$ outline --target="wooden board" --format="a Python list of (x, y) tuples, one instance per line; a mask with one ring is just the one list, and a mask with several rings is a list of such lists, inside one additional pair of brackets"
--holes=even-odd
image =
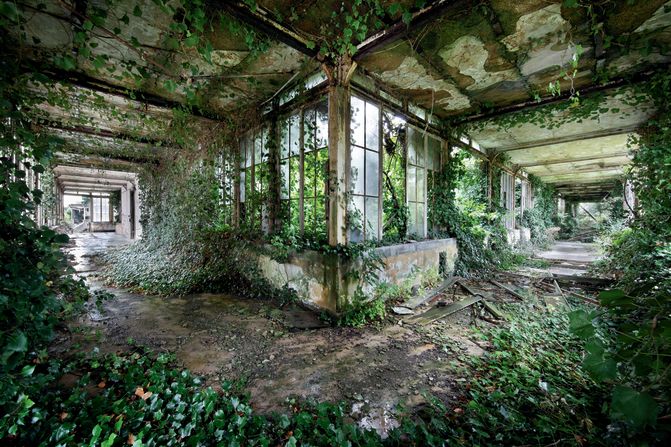
[(483, 300), (482, 296), (479, 295), (466, 298), (443, 307), (434, 307), (422, 314), (410, 317), (405, 320), (405, 322), (423, 325), (426, 325), (456, 313)]
[(414, 309), (429, 301), (433, 298), (442, 293), (454, 284), (459, 278), (457, 277), (449, 277), (442, 282), (439, 286), (431, 290), (420, 296), (413, 297), (409, 299), (400, 305), (400, 307), (405, 307), (410, 309)]

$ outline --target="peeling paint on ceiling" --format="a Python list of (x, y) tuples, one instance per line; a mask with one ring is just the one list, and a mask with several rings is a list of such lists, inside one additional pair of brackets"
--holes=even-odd
[(469, 90), (480, 90), (503, 81), (515, 81), (520, 79), (520, 77), (515, 69), (511, 69), (494, 72), (488, 72), (484, 68), (488, 58), (489, 54), (485, 47), (484, 43), (476, 37), (468, 35), (460, 38), (446, 48), (440, 50), (439, 54), (446, 64), (459, 70), (461, 74), (471, 77), (474, 83), (466, 88)]
[(515, 33), (508, 36), (502, 39), (502, 43), (507, 47), (509, 51), (517, 51), (532, 46), (536, 46), (545, 39), (551, 38), (556, 41), (558, 36), (563, 38), (571, 25), (561, 16), (561, 4), (557, 4), (550, 5), (538, 10), (524, 15), (517, 21)]
[(453, 110), (466, 109), (470, 107), (470, 102), (468, 98), (458, 90), (455, 85), (440, 78), (436, 78), (428, 73), (427, 69), (419, 63), (417, 59), (408, 55), (396, 69), (385, 71), (380, 74), (381, 80), (393, 86), (407, 90), (432, 90), (436, 92), (449, 95), (448, 97), (437, 100), (436, 103), (447, 110)]

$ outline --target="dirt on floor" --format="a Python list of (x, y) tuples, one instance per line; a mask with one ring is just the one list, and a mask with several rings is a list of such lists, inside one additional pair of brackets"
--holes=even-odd
[[(180, 364), (205, 378), (207, 384), (217, 388), (224, 381), (242, 380), (250, 394), (252, 406), (259, 412), (287, 411), (287, 399), (294, 398), (347, 403), (351, 416), (363, 426), (385, 432), (395, 425), (394, 412), (399, 404), (412, 408), (422, 404), (427, 393), (439, 398), (448, 405), (458, 406), (461, 383), (466, 380), (459, 371), (465, 356), (482, 355), (488, 347), (475, 335), (474, 328), (498, 324), (491, 318), (479, 319), (482, 311), (469, 308), (430, 324), (407, 324), (400, 315), (392, 315), (381, 326), (357, 329), (327, 326), (316, 315), (297, 306), (278, 307), (271, 302), (239, 298), (221, 294), (198, 294), (181, 297), (161, 297), (142, 295), (122, 290), (106, 288), (96, 281), (91, 255), (106, 249), (108, 245), (97, 239), (83, 237), (76, 240), (72, 250), (80, 270), (94, 288), (105, 288), (116, 297), (105, 302), (100, 309), (93, 306), (64, 332), (60, 334), (52, 347), (53, 355), (66, 355), (75, 347), (86, 351), (98, 347), (103, 353), (128, 350), (133, 345), (143, 345), (154, 351), (174, 353)], [(495, 302), (514, 302), (519, 299), (489, 282), (472, 280), (463, 283)], [(462, 299), (468, 294), (457, 285), (425, 305), (426, 310), (442, 300), (441, 305)], [(538, 279), (520, 277), (515, 281), (523, 286), (538, 285)]]

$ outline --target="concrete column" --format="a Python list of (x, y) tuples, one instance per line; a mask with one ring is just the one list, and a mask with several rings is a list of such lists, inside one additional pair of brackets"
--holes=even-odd
[(329, 150), (329, 245), (347, 244), (347, 233), (346, 224), (349, 157), (348, 151), (349, 147), (349, 88), (341, 85), (331, 85), (328, 90)]
[(141, 223), (141, 200), (140, 187), (136, 179), (135, 186), (135, 214), (134, 212), (135, 220), (135, 239), (141, 238), (143, 230)]
[(632, 183), (628, 180), (624, 181), (623, 206), (624, 210), (628, 213), (629, 218), (633, 218), (635, 214), (636, 204), (636, 197), (634, 189)]

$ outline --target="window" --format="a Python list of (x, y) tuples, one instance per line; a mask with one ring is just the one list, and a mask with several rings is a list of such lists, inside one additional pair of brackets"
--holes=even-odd
[(376, 104), (351, 96), (350, 144), (350, 190), (352, 198), (348, 212), (348, 223), (351, 242), (358, 242), (365, 239), (379, 239), (381, 214), (380, 199), (380, 171), (381, 161), (380, 122), (381, 118), (380, 109)]
[(382, 237), (386, 242), (400, 242), (406, 237), (408, 218), (407, 214), (406, 193), (406, 135), (407, 125), (405, 119), (388, 109), (384, 109), (382, 116), (382, 131), (383, 139), (382, 143), (383, 153), (382, 188), (383, 194), (382, 198), (383, 210)]
[(303, 208), (304, 221), (303, 226), (304, 234), (317, 240), (325, 241), (327, 237), (326, 213), (328, 166), (328, 107), (326, 102), (321, 102), (313, 108), (305, 110), (303, 122)]
[(92, 222), (111, 222), (109, 204), (109, 198), (105, 197), (93, 197), (93, 207)]
[(408, 133), (408, 150), (406, 182), (407, 200), (409, 211), (408, 234), (422, 238), (426, 236), (426, 184), (427, 179), (426, 160), (425, 132), (412, 126), (408, 126), (407, 135)]
[(285, 226), (309, 239), (323, 243), (327, 241), (328, 221), (327, 205), (328, 161), (328, 102), (322, 101), (315, 105), (307, 107), (280, 121), (280, 160), (282, 213), (285, 220)]
[(268, 152), (266, 145), (268, 137), (268, 129), (264, 127), (247, 133), (241, 140), (240, 147), (240, 224), (255, 230), (268, 230), (267, 208), (265, 201), (267, 194), (269, 181)]
[(514, 229), (515, 225), (514, 207), (515, 199), (515, 180), (513, 176), (506, 172), (501, 172), (500, 199), (500, 205), (506, 212), (504, 220), (505, 227), (509, 229)]
[(215, 160), (216, 169), (215, 173), (219, 181), (219, 189), (220, 223), (228, 225), (233, 225), (233, 202), (234, 197), (233, 188), (234, 180), (235, 176), (234, 165), (227, 154), (222, 153)]

